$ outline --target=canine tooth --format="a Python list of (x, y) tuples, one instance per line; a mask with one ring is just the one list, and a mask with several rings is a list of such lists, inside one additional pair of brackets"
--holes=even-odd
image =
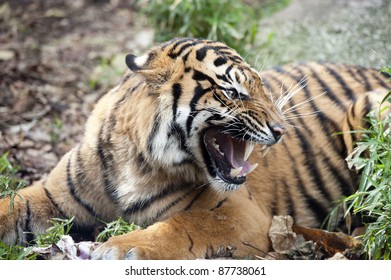
[(244, 167), (237, 167), (239, 168), (231, 169), (230, 176), (233, 178), (238, 176), (241, 172), (243, 168)]
[(266, 149), (267, 147), (267, 145), (263, 145), (261, 149), (262, 151)]
[(246, 142), (244, 157), (244, 161), (248, 160), (248, 159), (252, 152), (254, 148), (254, 144), (250, 142)]
[(248, 174), (252, 172), (253, 170), (254, 172), (254, 170), (258, 165), (258, 163), (254, 163), (256, 164), (252, 164), (250, 168), (247, 173)]
[(265, 149), (264, 150), (262, 154), (263, 157), (265, 157), (269, 151), (270, 149), (270, 147), (268, 147)]

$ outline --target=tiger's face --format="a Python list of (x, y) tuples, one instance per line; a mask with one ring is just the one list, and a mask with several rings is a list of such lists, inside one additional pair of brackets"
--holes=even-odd
[(144, 56), (138, 57), (127, 55), (127, 65), (132, 71), (144, 75), (151, 92), (157, 93), (156, 98), (162, 115), (171, 117), (164, 119), (164, 123), (160, 123), (158, 127), (166, 127), (166, 135), (154, 140), (159, 142), (154, 147), (162, 147), (155, 151), (165, 165), (178, 165), (191, 162), (204, 171), (206, 178), (217, 191), (234, 190), (246, 181), (246, 176), (256, 168), (257, 164), (248, 160), (256, 144), (261, 144), (264, 148), (273, 145), (279, 141), (285, 132), (284, 121), (280, 112), (269, 98), (265, 95), (259, 74), (253, 69), (233, 50), (221, 43), (212, 41), (185, 38), (175, 39), (152, 50)]

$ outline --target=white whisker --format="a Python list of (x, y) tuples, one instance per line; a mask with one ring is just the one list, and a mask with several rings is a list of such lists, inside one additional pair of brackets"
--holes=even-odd
[(324, 91), (324, 92), (318, 95), (314, 96), (313, 96), (310, 98), (293, 106), (282, 112), (284, 114), (285, 114), (292, 111), (295, 108), (308, 103), (311, 101), (316, 99), (322, 96), (328, 92), (326, 91)]

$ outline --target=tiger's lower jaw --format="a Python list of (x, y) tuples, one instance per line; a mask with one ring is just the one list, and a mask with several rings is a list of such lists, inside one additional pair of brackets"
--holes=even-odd
[[(245, 181), (243, 183), (239, 184), (227, 183), (229, 182), (224, 181), (218, 177), (216, 177), (210, 184), (211, 186), (216, 192), (221, 193), (235, 191), (239, 189)], [(246, 179), (245, 177), (244, 181)]]

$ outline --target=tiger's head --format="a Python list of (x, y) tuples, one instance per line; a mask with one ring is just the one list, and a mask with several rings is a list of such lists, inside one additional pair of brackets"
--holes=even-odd
[(148, 98), (154, 98), (157, 106), (156, 114), (151, 116), (152, 125), (147, 137), (149, 154), (145, 156), (151, 160), (158, 161), (165, 166), (178, 166), (191, 163), (202, 169), (211, 185), (218, 191), (234, 190), (246, 181), (246, 176), (256, 168), (257, 163), (249, 163), (249, 157), (256, 143), (268, 147), (278, 142), (285, 132), (284, 121), (280, 112), (264, 92), (260, 75), (233, 50), (222, 43), (213, 41), (188, 38), (177, 38), (152, 49), (143, 56), (126, 55), (126, 63), (130, 70), (143, 77), (148, 88)]

